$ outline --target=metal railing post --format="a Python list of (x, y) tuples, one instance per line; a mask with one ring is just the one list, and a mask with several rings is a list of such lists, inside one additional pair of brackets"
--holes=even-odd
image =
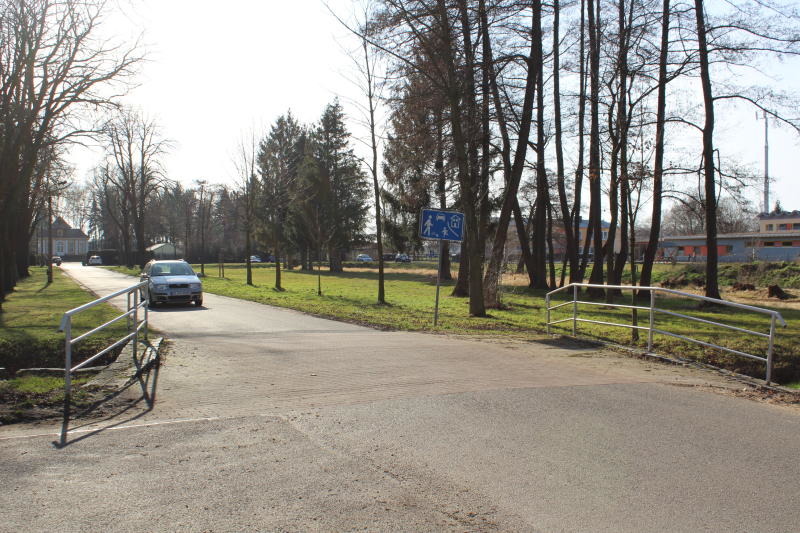
[(573, 284), (573, 322), (572, 335), (575, 336), (577, 335), (577, 316), (578, 286)]
[[(552, 325), (572, 321), (572, 335), (577, 337), (577, 325), (579, 321), (609, 326), (632, 328), (636, 334), (637, 330), (648, 330), (647, 352), (654, 353), (654, 333), (679, 339), (709, 348), (720, 350), (740, 356), (757, 360), (766, 364), (765, 383), (770, 384), (773, 378), (777, 326), (787, 327), (785, 319), (777, 311), (665, 288), (637, 286), (607, 285), (584, 283), (571, 283), (545, 294), (546, 309), (547, 333), (551, 333)], [(733, 308), (770, 315), (770, 333), (758, 331), (669, 310), (668, 308), (658, 309), (657, 304), (657, 296), (658, 292), (708, 302)], [(716, 327), (720, 327), (746, 334), (766, 338), (770, 341), (765, 355), (758, 355), (705, 341), (672, 331), (667, 324), (661, 329), (656, 330), (656, 312)], [(602, 288), (606, 290), (621, 289), (636, 291), (650, 291), (649, 307), (634, 301), (629, 305), (588, 301), (581, 302), (578, 298), (580, 288)], [(594, 320), (590, 317), (578, 319), (578, 303), (585, 305), (596, 305), (604, 308), (626, 308), (632, 310), (634, 319), (631, 324)], [(572, 286), (573, 299), (552, 306), (552, 294), (568, 290)], [(572, 317), (552, 320), (552, 310), (568, 306), (572, 303)], [(649, 311), (649, 326), (640, 326), (637, 313), (638, 310)], [(690, 329), (690, 333), (703, 330)], [(638, 334), (634, 340), (638, 340)]]
[(550, 310), (550, 296), (548, 293), (546, 296), (546, 334), (549, 335), (551, 334), (550, 317), (551, 319)]
[(655, 318), (655, 303), (656, 297), (655, 290), (651, 288), (650, 291), (650, 303), (649, 318), (648, 341), (648, 352), (653, 352), (653, 338)]
[(133, 315), (133, 325), (134, 329), (133, 334), (133, 348), (132, 348), (134, 360), (137, 360), (138, 342), (138, 329), (139, 324), (138, 317), (138, 309), (139, 311), (138, 302), (138, 290), (134, 288), (133, 293), (133, 300), (134, 304)]
[[(144, 305), (143, 307), (144, 311), (144, 339), (147, 341), (149, 338), (149, 318), (148, 305)], [(140, 297), (140, 299), (140, 304), (142, 301)]]
[[(126, 311), (130, 312), (132, 308), (131, 307), (131, 292), (128, 292), (126, 296), (127, 300), (127, 306)], [(130, 333), (131, 324), (131, 320), (129, 316), (126, 320), (128, 331)]]
[(773, 364), (774, 340), (776, 325), (776, 318), (774, 314), (771, 316), (770, 327), (769, 342), (768, 346), (766, 366), (766, 375), (765, 379), (766, 385), (770, 385), (772, 376)]
[(71, 396), (71, 379), (72, 357), (71, 317), (68, 317), (64, 330), (65, 332), (65, 377), (64, 408), (62, 428), (60, 439), (60, 444), (62, 447), (66, 445), (68, 426), (70, 416)]

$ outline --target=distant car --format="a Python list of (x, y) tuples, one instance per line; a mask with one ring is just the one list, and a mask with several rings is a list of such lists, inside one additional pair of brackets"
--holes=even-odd
[(90, 257), (88, 261), (88, 265), (102, 265), (102, 260), (100, 256), (95, 255)]
[(411, 258), (406, 254), (397, 254), (395, 258), (395, 262), (411, 263)]
[(251, 256), (250, 257), (250, 262), (253, 263), (261, 263), (262, 261), (263, 260), (259, 257), (261, 256), (253, 255)]
[(52, 264), (56, 264), (54, 265), (59, 266), (62, 264), (62, 258), (58, 256), (53, 256), (51, 260)]
[(356, 257), (356, 261), (361, 262), (370, 262), (374, 260), (367, 254), (360, 254)]
[(382, 257), (383, 257), (384, 261), (390, 261), (395, 259), (396, 255), (397, 254), (391, 253), (384, 253)]
[(142, 299), (147, 301), (148, 306), (154, 307), (158, 304), (167, 303), (190, 303), (194, 302), (197, 307), (201, 307), (203, 302), (202, 283), (189, 264), (182, 260), (154, 260), (147, 263), (140, 277), (140, 281), (147, 281), (147, 286), (141, 290)]

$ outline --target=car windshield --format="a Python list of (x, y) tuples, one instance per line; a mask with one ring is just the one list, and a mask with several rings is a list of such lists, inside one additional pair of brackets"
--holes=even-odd
[(194, 273), (189, 265), (185, 263), (165, 263), (161, 264), (156, 264), (151, 267), (150, 276), (184, 275), (193, 275)]

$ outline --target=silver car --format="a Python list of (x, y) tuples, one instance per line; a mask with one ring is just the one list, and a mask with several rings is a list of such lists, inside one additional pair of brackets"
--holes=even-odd
[(153, 260), (146, 264), (140, 279), (148, 282), (141, 295), (143, 299), (147, 300), (149, 306), (153, 307), (161, 303), (181, 303), (185, 304), (194, 302), (197, 307), (202, 306), (203, 299), (202, 288), (202, 283), (189, 264), (182, 260)]

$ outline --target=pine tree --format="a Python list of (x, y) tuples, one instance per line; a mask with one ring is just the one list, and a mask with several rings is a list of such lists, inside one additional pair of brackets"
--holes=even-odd
[(290, 112), (277, 119), (266, 138), (261, 142), (258, 157), (258, 165), (261, 179), (262, 203), (261, 210), (262, 214), (261, 229), (273, 246), (276, 266), (275, 290), (283, 290), (281, 283), (281, 262), (287, 249), (286, 228), (292, 203), (297, 194), (297, 176), (302, 154), (299, 149), (299, 143), (302, 133), (302, 128)]
[(365, 240), (364, 232), (369, 198), (369, 183), (358, 160), (349, 145), (350, 134), (345, 126), (343, 110), (337, 99), (325, 108), (325, 110), (317, 127), (312, 136), (312, 153), (317, 165), (319, 188), (326, 192), (322, 208), (322, 219), (329, 232), (328, 245), (330, 268), (332, 272), (342, 271), (342, 259), (345, 253), (354, 243)]

